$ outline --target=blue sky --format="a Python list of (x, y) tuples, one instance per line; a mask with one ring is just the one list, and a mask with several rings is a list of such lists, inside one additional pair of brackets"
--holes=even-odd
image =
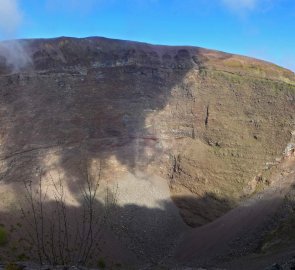
[(23, 38), (43, 38), (61, 36), (72, 36), (77, 37), (98, 36), (147, 42), (156, 44), (179, 45), (191, 45), (215, 49), (223, 51), (251, 56), (277, 63), (295, 71), (295, 0), (0, 0), (0, 39)]

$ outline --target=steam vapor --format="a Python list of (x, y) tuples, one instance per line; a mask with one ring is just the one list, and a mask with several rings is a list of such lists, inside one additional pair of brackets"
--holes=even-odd
[(26, 52), (24, 44), (17, 40), (12, 40), (10, 41), (5, 41), (0, 43), (0, 57), (5, 60), (4, 61), (4, 65), (8, 68), (9, 68), (11, 72), (15, 73), (20, 71), (26, 67), (32, 64), (32, 61), (28, 53)]
[[(23, 15), (19, 6), (19, 2), (16, 0), (0, 0), (0, 38), (11, 39), (15, 37), (17, 31), (21, 25), (23, 19)], [(27, 53), (23, 44), (23, 43), (17, 40), (8, 41), (0, 42), (0, 64), (3, 65), (3, 64), (13, 72), (17, 72), (24, 68), (28, 65), (32, 63), (31, 59)]]

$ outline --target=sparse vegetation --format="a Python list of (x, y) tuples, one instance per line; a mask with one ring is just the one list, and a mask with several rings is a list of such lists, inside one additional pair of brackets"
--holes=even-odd
[(23, 268), (15, 263), (11, 262), (6, 264), (4, 269), (7, 270), (23, 270), (21, 269)]
[(24, 253), (22, 253), (18, 255), (17, 258), (18, 261), (24, 261), (29, 259), (29, 257)]
[(97, 263), (97, 266), (102, 269), (105, 269), (106, 268), (106, 264), (104, 259), (102, 258), (100, 258)]
[(276, 219), (276, 226), (272, 230), (267, 233), (262, 242), (260, 247), (260, 251), (265, 252), (276, 250), (286, 246), (295, 240), (295, 191), (294, 186), (289, 192), (289, 194), (285, 197), (285, 201), (280, 210)]
[(50, 179), (54, 200), (50, 201), (48, 198), (49, 189), (43, 185), (44, 180), (42, 172), (39, 173), (39, 178), (38, 183), (35, 187), (32, 182), (24, 182), (26, 192), (25, 197), (25, 203), (21, 207), (22, 218), (27, 226), (18, 225), (26, 234), (27, 248), (31, 253), (30, 257), (37, 255), (40, 264), (47, 263), (51, 265), (87, 265), (91, 262), (93, 258), (98, 256), (100, 252), (100, 247), (99, 242), (101, 238), (101, 229), (108, 217), (108, 212), (110, 209), (110, 205), (114, 203), (114, 197), (106, 196), (105, 201), (105, 207), (101, 207), (97, 200), (97, 192), (101, 178), (101, 168), (98, 169), (98, 175), (94, 176), (90, 174), (88, 166), (85, 171), (85, 185), (81, 188), (80, 207), (69, 207), (67, 204), (67, 195), (65, 184), (61, 178), (55, 179), (50, 175)]
[(3, 246), (7, 244), (8, 240), (8, 234), (6, 228), (2, 225), (0, 225), (0, 246)]

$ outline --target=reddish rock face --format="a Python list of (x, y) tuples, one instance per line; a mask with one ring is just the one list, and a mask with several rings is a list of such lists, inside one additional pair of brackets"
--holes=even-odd
[[(70, 188), (75, 192), (71, 184), (72, 180), (83, 182), (81, 163), (96, 160), (102, 161), (104, 178), (109, 180), (119, 177), (122, 172), (139, 170), (164, 177), (170, 185), (171, 194), (185, 221), (192, 226), (198, 226), (214, 219), (228, 210), (245, 194), (245, 186), (261, 171), (265, 164), (280, 156), (289, 139), (294, 121), (294, 88), (295, 78), (293, 73), (269, 63), (244, 57), (193, 47), (168, 47), (93, 37), (85, 39), (61, 38), (46, 40), (22, 40), (13, 45), (9, 42), (2, 45), (0, 61), (0, 138), (1, 142), (0, 151), (2, 164), (0, 170), (1, 182), (14, 183), (33, 178), (37, 169), (46, 171), (57, 165), (63, 170)], [(22, 57), (19, 65), (18, 58), (12, 58), (9, 48), (13, 47)], [(55, 162), (48, 162), (53, 152), (58, 156)]]

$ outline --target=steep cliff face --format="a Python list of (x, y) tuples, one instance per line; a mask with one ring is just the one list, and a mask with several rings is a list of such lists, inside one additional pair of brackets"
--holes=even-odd
[(103, 166), (104, 179), (116, 179), (126, 172), (141, 171), (162, 176), (169, 183), (171, 195), (185, 221), (193, 227), (209, 222), (227, 211), (242, 197), (255, 191), (259, 181), (267, 183), (268, 167), (281, 155), (289, 140), (294, 129), (295, 95), (295, 76), (292, 72), (259, 60), (193, 47), (169, 47), (100, 38), (75, 39), (70, 37), (46, 40), (21, 40), (18, 44), (29, 60), (20, 66), (7, 59), (9, 43), (2, 47), (2, 56), (0, 60), (0, 86), (1, 164), (0, 173), (1, 181), (6, 183), (19, 182), (34, 177), (36, 169), (41, 168), (46, 171), (58, 166), (69, 180), (84, 181), (78, 165), (87, 160), (99, 160)]

